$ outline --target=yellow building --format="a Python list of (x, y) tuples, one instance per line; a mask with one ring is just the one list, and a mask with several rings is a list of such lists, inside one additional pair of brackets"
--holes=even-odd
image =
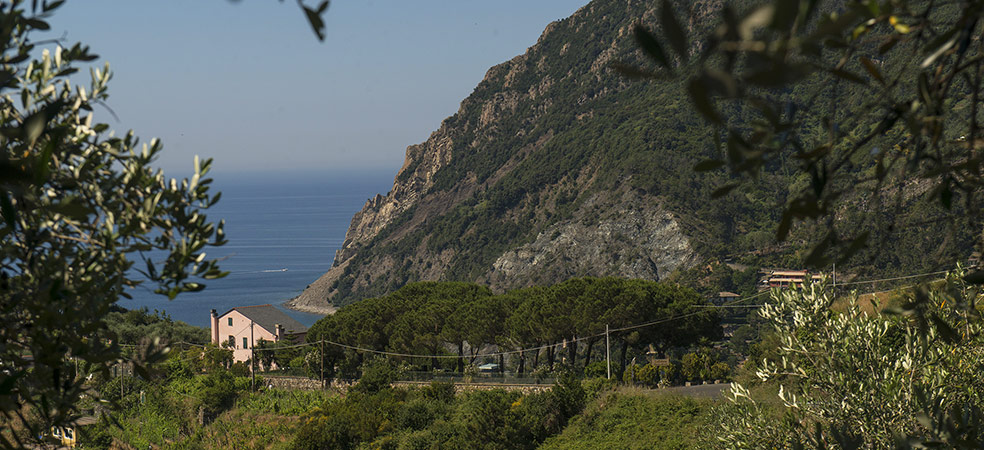
[(84, 417), (76, 421), (73, 425), (69, 425), (58, 427), (52, 427), (50, 431), (50, 437), (57, 443), (64, 447), (71, 448), (76, 448), (78, 438), (77, 433), (77, 428), (81, 426), (90, 425), (96, 423), (96, 417)]

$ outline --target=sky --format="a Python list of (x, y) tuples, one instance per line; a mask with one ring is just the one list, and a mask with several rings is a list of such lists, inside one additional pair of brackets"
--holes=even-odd
[(214, 158), (214, 174), (266, 171), (277, 172), (397, 171), (402, 164), (407, 146), (424, 141), (476, 86), (491, 66), (511, 59), (533, 45), (548, 23), (569, 16), (589, 0), (334, 0), (326, 13), (327, 37), (319, 43), (295, 1), (258, 0), (69, 0), (51, 19), (52, 31), (41, 37), (62, 37), (67, 43), (82, 42), (111, 66), (114, 76), (109, 86), (109, 105), (118, 118), (97, 108), (96, 120), (110, 124), (119, 134), (131, 128), (145, 141), (161, 137), (165, 150), (157, 165), (171, 172), (189, 172), (195, 155)]

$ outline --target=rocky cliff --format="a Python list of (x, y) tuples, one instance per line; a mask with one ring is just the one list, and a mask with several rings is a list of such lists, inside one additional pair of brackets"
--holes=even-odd
[[(676, 169), (658, 164), (659, 152), (672, 152), (681, 135), (703, 125), (686, 110), (679, 93), (662, 108), (669, 115), (679, 112), (679, 117), (653, 117), (650, 104), (660, 101), (660, 90), (649, 84), (631, 82), (610, 69), (612, 61), (641, 61), (631, 36), (633, 23), (655, 17), (654, 1), (595, 0), (568, 18), (548, 25), (537, 43), (523, 54), (490, 69), (476, 89), (425, 143), (408, 147), (404, 164), (389, 195), (372, 197), (353, 218), (342, 248), (335, 255), (334, 267), (289, 304), (296, 309), (324, 312), (329, 303), (339, 305), (389, 291), (415, 280), (466, 280), (486, 283), (497, 291), (584, 275), (609, 275), (653, 279), (693, 266), (700, 258), (686, 224), (652, 181), (661, 172)], [(667, 158), (675, 164), (691, 164), (699, 155)], [(678, 129), (662, 138), (657, 131), (673, 122)], [(713, 10), (716, 2), (704, 0), (694, 7)]]
[[(682, 80), (634, 82), (611, 68), (615, 62), (653, 67), (635, 44), (632, 31), (638, 22), (655, 29), (658, 2), (647, 0), (594, 0), (569, 18), (548, 25), (537, 43), (512, 60), (491, 68), (476, 88), (424, 143), (410, 147), (389, 195), (372, 198), (354, 218), (332, 268), (289, 304), (296, 309), (320, 312), (367, 297), (381, 295), (417, 280), (479, 281), (498, 291), (587, 275), (658, 279), (704, 264), (705, 260), (740, 260), (747, 266), (800, 264), (818, 227), (801, 227), (780, 245), (772, 239), (789, 193), (809, 187), (810, 180), (799, 172), (794, 158), (765, 167), (759, 178), (714, 201), (711, 193), (734, 179), (726, 172), (694, 173), (694, 164), (726, 152), (720, 136), (693, 111)], [(931, 268), (923, 257), (941, 245), (922, 228), (914, 226), (881, 241), (866, 255), (871, 274), (884, 274), (901, 267), (911, 272)], [(722, 0), (679, 1), (677, 17), (689, 17), (687, 34), (693, 36), (710, 31)], [(736, 105), (720, 102), (720, 112), (729, 119), (748, 124), (762, 119)], [(932, 215), (929, 209), (912, 208), (903, 213), (914, 221)], [(873, 162), (858, 161), (856, 171), (873, 170)], [(809, 95), (810, 85), (781, 95)], [(732, 0), (737, 9), (755, 2)], [(846, 109), (861, 107), (860, 103), (840, 105)], [(861, 101), (860, 97), (845, 97), (844, 102)], [(825, 83), (821, 77), (806, 83)], [(824, 7), (835, 10), (835, 1)]]

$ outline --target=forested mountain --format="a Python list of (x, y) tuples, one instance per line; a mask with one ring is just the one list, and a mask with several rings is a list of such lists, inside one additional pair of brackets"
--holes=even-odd
[[(342, 249), (336, 253), (333, 268), (290, 304), (297, 309), (317, 310), (391, 292), (414, 280), (476, 281), (498, 292), (513, 288), (554, 283), (577, 276), (613, 276), (656, 280), (715, 261), (735, 261), (750, 265), (800, 265), (812, 230), (800, 225), (784, 243), (774, 242), (775, 228), (790, 192), (809, 188), (809, 180), (789, 169), (798, 163), (790, 160), (769, 168), (751, 185), (713, 201), (710, 194), (731, 178), (726, 172), (694, 172), (695, 163), (722, 155), (712, 128), (694, 111), (683, 81), (634, 81), (612, 68), (613, 63), (643, 64), (646, 60), (632, 36), (634, 23), (655, 27), (658, 2), (643, 0), (594, 0), (570, 17), (547, 26), (540, 39), (522, 55), (490, 69), (476, 89), (426, 142), (411, 147), (388, 195), (373, 198), (354, 216)], [(868, 251), (855, 258), (854, 273), (887, 273), (935, 268), (948, 258), (948, 265), (970, 253), (962, 241), (951, 241), (941, 250), (942, 237), (914, 225), (879, 241), (878, 251)], [(708, 31), (720, 16), (721, 0), (680, 2), (690, 37)], [(900, 214), (916, 217), (933, 213), (924, 206), (912, 205)], [(731, 120), (750, 120), (737, 106), (721, 112)], [(855, 161), (856, 171), (872, 170), (873, 161)], [(818, 77), (807, 82), (800, 92), (811, 92), (809, 85), (826, 82)], [(884, 136), (881, 145), (891, 146), (898, 136)], [(846, 102), (861, 102), (847, 91)], [(740, 9), (752, 1), (730, 2)], [(853, 210), (845, 211), (841, 220), (849, 220)], [(780, 95), (805, 95), (796, 90)]]

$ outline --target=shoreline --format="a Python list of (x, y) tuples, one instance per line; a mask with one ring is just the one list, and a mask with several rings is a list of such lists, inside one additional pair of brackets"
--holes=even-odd
[(285, 301), (281, 304), (284, 308), (305, 313), (321, 315), (326, 316), (334, 314), (338, 309), (338, 308), (326, 303), (326, 306), (317, 306), (299, 302), (301, 296), (299, 295)]

